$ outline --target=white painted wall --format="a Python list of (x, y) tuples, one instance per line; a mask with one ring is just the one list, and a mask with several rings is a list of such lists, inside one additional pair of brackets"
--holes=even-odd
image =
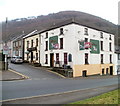
[[(109, 58), (109, 54), (112, 54), (113, 61), (114, 57), (114, 35), (111, 34), (112, 39), (111, 41), (109, 40), (109, 36), (110, 34), (103, 32), (103, 38), (104, 39), (100, 38), (100, 31), (94, 29), (88, 28), (88, 34), (90, 35), (84, 35), (84, 28), (86, 28), (86, 27), (75, 24), (72, 24), (61, 27), (64, 29), (64, 35), (60, 35), (59, 37), (60, 28), (57, 28), (53, 30), (48, 31), (48, 38), (46, 39), (45, 40), (46, 32), (42, 33), (41, 34), (41, 44), (40, 48), (41, 52), (41, 64), (44, 66), (50, 66), (50, 53), (55, 53), (53, 54), (59, 53), (59, 61), (64, 61), (64, 58), (63, 53), (67, 52), (68, 54), (71, 53), (72, 55), (72, 60), (73, 60), (72, 64), (77, 65), (81, 64), (85, 64), (85, 60), (84, 57), (85, 53), (88, 53), (89, 55), (89, 64), (100, 64), (101, 61), (100, 56), (101, 53), (102, 54), (104, 54), (104, 62), (105, 64), (109, 64), (110, 62)], [(83, 40), (87, 37), (89, 42), (91, 38), (92, 39), (101, 41), (105, 42), (102, 44), (104, 44), (103, 49), (104, 47), (104, 51), (100, 51), (100, 53), (100, 54), (94, 54), (92, 54), (91, 55), (90, 50), (79, 50), (79, 45), (78, 40)], [(58, 35), (58, 39), (59, 38), (63, 37), (64, 39), (64, 49), (60, 50), (54, 50), (50, 51), (49, 49), (49, 45), (48, 46), (48, 51), (45, 51), (45, 41), (48, 41), (48, 45), (49, 43), (49, 36), (50, 37), (55, 36)], [(48, 54), (48, 64), (45, 64), (45, 54)], [(112, 43), (112, 52), (109, 51), (109, 42), (113, 42)], [(56, 62), (56, 55), (54, 55), (54, 58)]]

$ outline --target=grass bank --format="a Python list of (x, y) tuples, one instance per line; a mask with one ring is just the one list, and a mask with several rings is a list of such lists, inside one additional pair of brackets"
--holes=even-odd
[(70, 104), (120, 104), (120, 96), (118, 96), (120, 93), (120, 88), (119, 90), (115, 90), (107, 93), (105, 93), (101, 95), (84, 100), (80, 101), (78, 101)]

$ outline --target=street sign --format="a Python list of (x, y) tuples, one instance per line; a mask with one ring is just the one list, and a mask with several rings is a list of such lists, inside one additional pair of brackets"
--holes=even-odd
[(3, 45), (3, 54), (9, 55), (8, 54), (9, 48), (6, 44), (4, 47)]

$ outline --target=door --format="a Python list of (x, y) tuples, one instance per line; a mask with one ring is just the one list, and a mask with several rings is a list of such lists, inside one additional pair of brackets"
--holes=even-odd
[(113, 66), (110, 66), (110, 75), (113, 75)]
[(50, 67), (54, 67), (54, 54), (52, 52), (50, 55)]
[(64, 53), (64, 64), (68, 65), (67, 64), (67, 53)]
[(83, 77), (87, 77), (87, 71), (85, 69), (83, 72), (82, 70), (82, 75)]
[(31, 62), (33, 62), (33, 52), (31, 52)]

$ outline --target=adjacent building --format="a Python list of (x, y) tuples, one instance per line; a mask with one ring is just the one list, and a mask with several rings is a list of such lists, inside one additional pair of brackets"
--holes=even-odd
[(24, 37), (24, 60), (31, 63), (40, 63), (40, 35), (34, 32), (34, 33), (28, 35)]

